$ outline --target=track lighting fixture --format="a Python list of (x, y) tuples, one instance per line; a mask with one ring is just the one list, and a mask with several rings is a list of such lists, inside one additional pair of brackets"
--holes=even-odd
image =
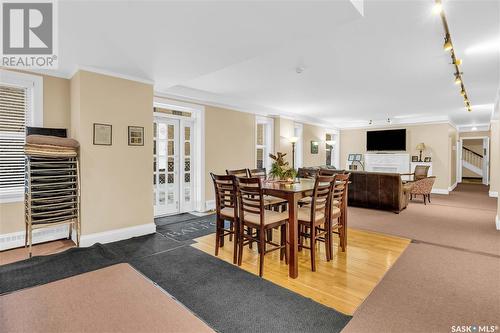
[(372, 125), (373, 121), (371, 120), (369, 120), (369, 125)]
[(460, 72), (460, 67), (458, 67), (462, 65), (462, 59), (457, 58), (456, 51), (453, 46), (449, 28), (447, 19), (442, 4), (442, 0), (434, 0), (433, 12), (440, 15), (442, 23), (444, 30), (445, 36), (444, 40), (445, 40), (443, 47), (445, 51), (450, 51), (451, 55), (452, 64), (455, 68), (455, 74), (454, 72), (455, 79), (454, 81), (456, 85), (460, 85), (460, 94), (464, 97), (464, 101), (467, 109), (470, 113), (472, 110), (470, 102), (463, 81), (462, 76), (463, 72)]
[(443, 8), (441, 2), (437, 2), (436, 0), (436, 3), (434, 5), (432, 10), (433, 14), (438, 15), (442, 12)]
[(390, 125), (391, 121), (390, 118), (387, 118), (387, 123), (389, 123)]
[(449, 51), (453, 49), (453, 46), (450, 39), (448, 38), (450, 37), (446, 37), (445, 39), (445, 43), (444, 43), (443, 47), (445, 51)]

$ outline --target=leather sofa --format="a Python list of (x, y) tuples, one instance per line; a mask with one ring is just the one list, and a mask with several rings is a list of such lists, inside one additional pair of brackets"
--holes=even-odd
[(386, 173), (357, 171), (351, 171), (350, 183), (348, 193), (348, 205), (353, 206), (391, 211), (398, 213), (407, 207), (411, 188), (410, 184), (403, 184), (400, 174), (396, 173)]

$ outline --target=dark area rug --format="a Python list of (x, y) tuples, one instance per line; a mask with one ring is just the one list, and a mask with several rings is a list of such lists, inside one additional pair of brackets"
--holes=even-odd
[(104, 247), (112, 252), (122, 260), (125, 261), (130, 260), (135, 258), (139, 258), (166, 251), (184, 245), (184, 243), (162, 236), (161, 234), (156, 233), (154, 234), (146, 235), (116, 242), (104, 244)]
[(177, 249), (137, 260), (131, 261), (132, 265), (172, 295), (201, 318), (218, 331), (223, 332), (340, 332), (349, 321), (351, 317), (343, 314), (256, 276), (239, 268), (191, 247), (185, 246)]
[(190, 220), (194, 219), (198, 219), (196, 218), (200, 217), (189, 213), (182, 213), (180, 214), (179, 214), (167, 216), (155, 218), (155, 224), (158, 226), (166, 225)]
[(172, 238), (178, 241), (187, 241), (210, 234), (215, 232), (215, 214), (205, 216), (199, 217), (189, 220), (181, 221), (164, 225), (157, 225), (157, 232), (167, 237)]

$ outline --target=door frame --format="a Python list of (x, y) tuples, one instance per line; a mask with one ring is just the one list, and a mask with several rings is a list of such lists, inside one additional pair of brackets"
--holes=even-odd
[(462, 182), (462, 149), (464, 140), (477, 139), (483, 139), (483, 166), (482, 183), (485, 185), (489, 185), (489, 172), (490, 172), (489, 168), (490, 160), (489, 162), (490, 156), (489, 150), (490, 142), (490, 138), (487, 136), (475, 136), (471, 137), (463, 137), (458, 139), (457, 146), (457, 168), (458, 182)]
[[(162, 97), (160, 93), (155, 93), (153, 106), (165, 108), (172, 110), (191, 112), (192, 116), (191, 119), (193, 126), (193, 141), (194, 145), (192, 145), (194, 162), (192, 166), (193, 168), (194, 181), (193, 192), (193, 210), (199, 212), (203, 212), (207, 210), (207, 206), (205, 196), (205, 120), (205, 108), (203, 105), (188, 103), (170, 99), (166, 97)], [(172, 115), (168, 115), (169, 118), (186, 120), (186, 117)], [(155, 116), (166, 116), (165, 114), (153, 112)]]

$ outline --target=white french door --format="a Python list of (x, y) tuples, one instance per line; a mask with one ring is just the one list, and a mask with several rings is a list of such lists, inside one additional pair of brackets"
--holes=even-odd
[(179, 213), (193, 210), (193, 181), (192, 162), (193, 127), (191, 120), (178, 119), (159, 116), (154, 119), (154, 154), (153, 169), (154, 173), (153, 177), (154, 211), (155, 216)]

